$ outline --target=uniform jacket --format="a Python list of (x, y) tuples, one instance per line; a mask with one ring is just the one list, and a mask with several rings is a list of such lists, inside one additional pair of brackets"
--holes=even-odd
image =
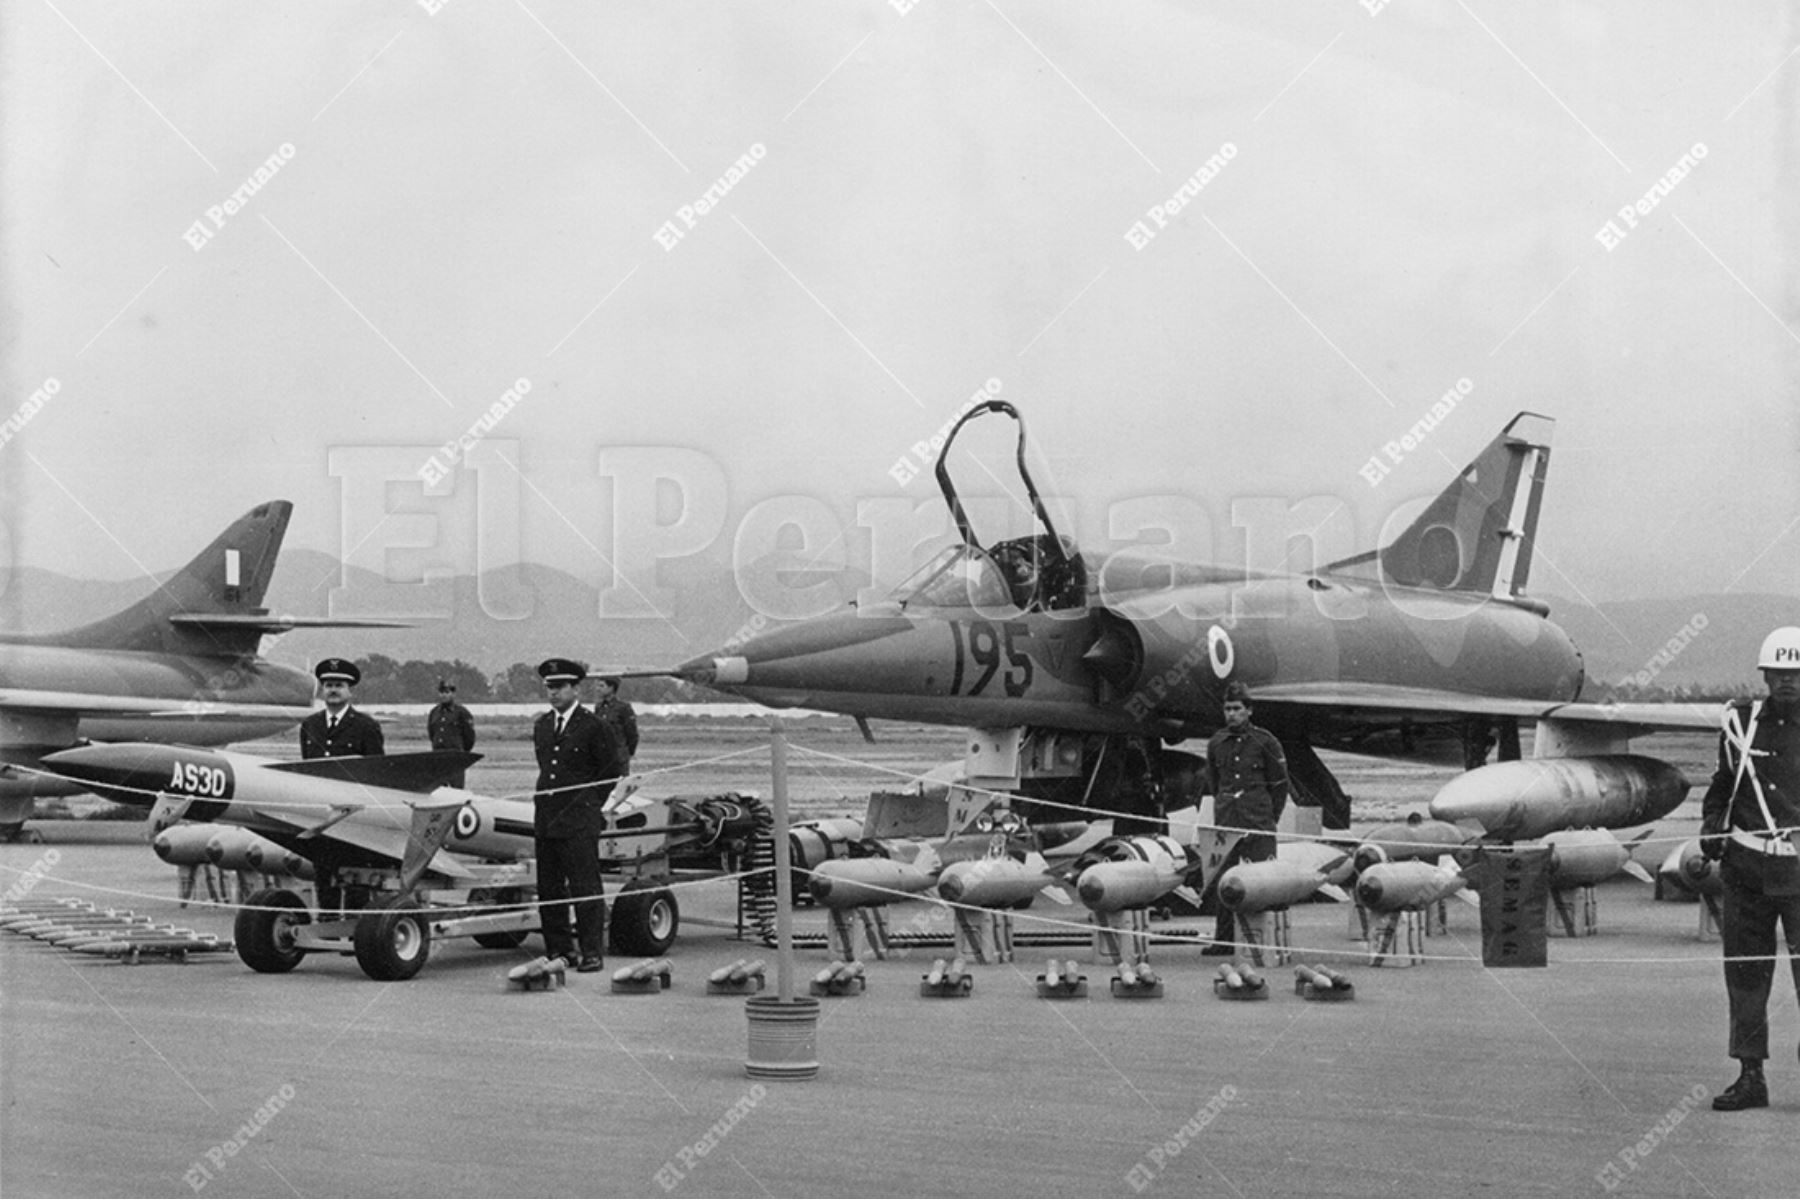
[(536, 836), (547, 840), (599, 835), (604, 823), (602, 808), (624, 766), (608, 726), (590, 710), (576, 703), (560, 737), (556, 732), (556, 714), (553, 709), (539, 716), (532, 732), (539, 769), (538, 793), (534, 795)]
[(1276, 738), (1266, 730), (1252, 724), (1239, 734), (1225, 727), (1212, 735), (1207, 746), (1208, 789), (1215, 797), (1215, 821), (1223, 827), (1272, 832), (1288, 798), (1288, 777), (1285, 756)]
[(464, 751), (472, 750), (476, 740), (475, 728), (472, 716), (468, 709), (455, 700), (439, 703), (432, 708), (428, 716), (428, 736), (432, 750)]
[(635, 712), (631, 704), (613, 695), (596, 705), (595, 714), (612, 726), (624, 757), (628, 760), (635, 755), (638, 746), (639, 736)]
[[(1740, 701), (1730, 704), (1727, 731), (1720, 735), (1716, 772), (1702, 801), (1702, 832), (1710, 835), (1740, 830), (1761, 834), (1770, 831), (1762, 810), (1765, 803), (1777, 829), (1800, 828), (1800, 712), (1782, 714), (1765, 702), (1757, 719), (1749, 768), (1740, 775), (1740, 748), (1734, 739), (1749, 727), (1752, 702)], [(1740, 846), (1728, 846), (1721, 870), (1742, 886), (1767, 894), (1800, 894), (1800, 857), (1766, 855)], [(1759, 803), (1751, 775), (1761, 784), (1763, 803)]]
[(313, 713), (300, 724), (300, 746), (302, 759), (328, 757), (384, 755), (384, 737), (379, 721), (349, 705), (345, 710), (335, 728), (327, 730), (328, 713), (323, 710)]

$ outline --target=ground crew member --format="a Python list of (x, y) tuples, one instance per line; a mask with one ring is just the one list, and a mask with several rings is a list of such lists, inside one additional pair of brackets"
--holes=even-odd
[(621, 774), (630, 774), (630, 759), (635, 756), (639, 741), (637, 721), (632, 705), (618, 696), (621, 681), (618, 675), (599, 676), (600, 698), (594, 709), (595, 714), (610, 726), (614, 734), (619, 752), (623, 759)]
[(1726, 709), (1715, 774), (1702, 803), (1702, 851), (1719, 861), (1723, 895), (1721, 933), (1730, 1022), (1729, 1055), (1740, 1062), (1740, 1077), (1711, 1103), (1716, 1110), (1732, 1111), (1769, 1106), (1762, 1063), (1768, 1056), (1767, 1005), (1775, 973), (1776, 923), (1781, 922), (1797, 990), (1800, 995), (1800, 626), (1777, 629), (1764, 640), (1758, 661), (1769, 694), (1764, 701), (1736, 701)]
[(325, 709), (309, 716), (301, 723), (299, 734), (301, 757), (305, 758), (384, 755), (384, 738), (379, 721), (351, 707), (351, 690), (360, 680), (360, 670), (353, 662), (340, 658), (327, 658), (317, 663), (314, 673), (319, 682)]
[[(427, 725), (428, 737), (431, 748), (436, 751), (470, 752), (475, 744), (476, 736), (473, 718), (469, 710), (456, 700), (457, 684), (447, 679), (439, 679), (437, 686), (439, 701), (428, 714)], [(458, 770), (450, 780), (450, 786), (464, 787), (466, 772)]]
[[(1226, 725), (1210, 737), (1207, 749), (1207, 789), (1215, 798), (1214, 823), (1227, 830), (1244, 830), (1244, 834), (1226, 855), (1212, 881), (1236, 863), (1263, 861), (1276, 857), (1275, 828), (1288, 797), (1288, 775), (1285, 757), (1277, 739), (1268, 731), (1251, 723), (1251, 693), (1243, 683), (1234, 681), (1225, 688), (1222, 709)], [(1234, 914), (1219, 906), (1213, 943), (1202, 950), (1203, 955), (1230, 955), (1235, 937)]]
[[(621, 773), (622, 761), (608, 726), (577, 702), (578, 686), (588, 673), (583, 663), (552, 657), (538, 667), (552, 709), (538, 717), (532, 734), (539, 769), (534, 824), (541, 917), (547, 957), (574, 964), (579, 973), (602, 969), (602, 936), (605, 914), (597, 841), (604, 824), (603, 807)], [(570, 929), (570, 908), (574, 908), (575, 934)]]

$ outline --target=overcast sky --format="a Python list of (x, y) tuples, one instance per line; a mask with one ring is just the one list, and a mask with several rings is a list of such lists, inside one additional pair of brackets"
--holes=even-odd
[[(1027, 415), (1043, 481), (1086, 542), (1117, 547), (1159, 512), (1196, 556), (1243, 561), (1251, 524), (1327, 520), (1325, 554), (1366, 548), (1398, 508), (1436, 492), (1520, 409), (1558, 421), (1533, 590), (1596, 600), (1720, 590), (1794, 593), (1800, 573), (1800, 17), (1777, 2), (1733, 4), (1729, 21), (1682, 3), (1325, 2), (1309, 4), (723, 3), (129, 4), (25, 0), (3, 13), (5, 411), (24, 424), (0, 449), (5, 561), (116, 579), (177, 565), (255, 502), (283, 496), (298, 504), (289, 539), (402, 579), (529, 559), (605, 584), (668, 556), (758, 557), (780, 546), (894, 575), (941, 519), (918, 444), (986, 384)], [(1461, 380), (1466, 393), (1413, 451), (1385, 452)], [(471, 463), (441, 451), (498, 403), (506, 410)]]

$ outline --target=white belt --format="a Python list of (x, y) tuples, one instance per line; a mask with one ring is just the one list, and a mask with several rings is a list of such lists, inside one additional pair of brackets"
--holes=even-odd
[(1732, 830), (1731, 840), (1754, 851), (1773, 856), (1793, 857), (1800, 853), (1786, 836), (1761, 835), (1743, 830)]

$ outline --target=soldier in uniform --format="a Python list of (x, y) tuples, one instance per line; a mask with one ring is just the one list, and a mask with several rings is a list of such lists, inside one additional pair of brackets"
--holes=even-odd
[(618, 696), (621, 680), (616, 674), (598, 677), (601, 696), (594, 710), (595, 714), (611, 726), (623, 760), (620, 774), (630, 774), (630, 759), (635, 756), (639, 741), (637, 721), (632, 705)]
[[(1215, 823), (1226, 830), (1244, 830), (1243, 835), (1221, 863), (1218, 875), (1239, 862), (1265, 861), (1276, 857), (1276, 824), (1289, 796), (1286, 759), (1278, 740), (1266, 730), (1251, 723), (1251, 693), (1243, 683), (1235, 681), (1226, 686), (1222, 704), (1225, 727), (1214, 733), (1207, 744), (1207, 789), (1215, 798)], [(1202, 955), (1230, 955), (1235, 941), (1234, 915), (1220, 906), (1216, 919), (1214, 943), (1203, 948)]]
[(1763, 1064), (1768, 1056), (1767, 1006), (1775, 971), (1777, 921), (1783, 928), (1796, 989), (1800, 994), (1800, 626), (1777, 629), (1764, 640), (1758, 662), (1769, 694), (1764, 701), (1736, 701), (1726, 709), (1715, 774), (1702, 802), (1702, 851), (1719, 861), (1723, 896), (1721, 935), (1730, 1020), (1729, 1055), (1740, 1063), (1740, 1077), (1711, 1103), (1714, 1109), (1728, 1112), (1769, 1106)]
[[(475, 744), (476, 736), (472, 714), (456, 700), (456, 684), (448, 679), (439, 679), (437, 686), (439, 700), (427, 716), (427, 728), (430, 747), (436, 751), (470, 752)], [(461, 787), (465, 784), (465, 772), (459, 770), (450, 780), (450, 785)]]
[(299, 734), (301, 755), (304, 759), (351, 756), (372, 756), (384, 754), (384, 740), (380, 722), (350, 706), (351, 690), (360, 680), (360, 670), (353, 662), (340, 658), (327, 658), (317, 663), (314, 673), (319, 682), (325, 709), (312, 714), (301, 723)]
[[(577, 701), (579, 684), (588, 673), (583, 663), (552, 657), (538, 666), (552, 708), (538, 718), (532, 731), (539, 772), (534, 798), (537, 868), (543, 932), (548, 957), (574, 963), (577, 972), (593, 972), (602, 969), (602, 936), (605, 914), (597, 841), (604, 824), (603, 807), (621, 773), (622, 755), (607, 725)], [(575, 934), (571, 936), (570, 909), (574, 908)]]

